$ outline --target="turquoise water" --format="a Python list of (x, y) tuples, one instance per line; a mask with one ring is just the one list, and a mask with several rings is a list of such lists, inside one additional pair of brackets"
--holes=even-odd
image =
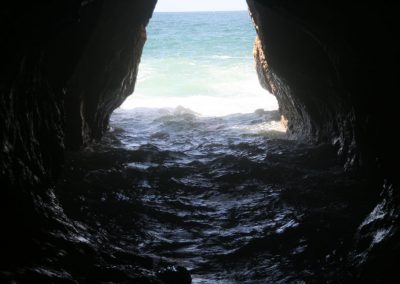
[(133, 96), (129, 97), (121, 108), (130, 109), (136, 107), (173, 107), (182, 106), (203, 115), (215, 116), (236, 113), (248, 113), (260, 108), (267, 110), (277, 109), (276, 99), (260, 87), (255, 69), (253, 55), (253, 45), (256, 34), (252, 21), (247, 11), (239, 12), (209, 12), (175, 13), (155, 13), (147, 29), (148, 39), (145, 46), (139, 70), (139, 74), (135, 92)]

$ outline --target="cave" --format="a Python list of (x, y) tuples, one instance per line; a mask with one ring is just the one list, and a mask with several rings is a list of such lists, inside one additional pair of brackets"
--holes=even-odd
[[(278, 192), (282, 203), (269, 207), (263, 203), (267, 198), (265, 193), (231, 215), (253, 206), (266, 213), (282, 205), (294, 208), (291, 221), (274, 228), (274, 233), (263, 232), (250, 243), (243, 237), (243, 248), (235, 250), (233, 256), (218, 254), (213, 265), (203, 268), (220, 276), (223, 281), (245, 283), (386, 283), (396, 282), (399, 259), (399, 206), (398, 177), (395, 170), (398, 147), (393, 132), (396, 128), (396, 73), (399, 63), (395, 4), (304, 0), (296, 1), (246, 0), (257, 34), (254, 56), (260, 84), (278, 99), (280, 113), (287, 124), (288, 142), (268, 142), (275, 151), (267, 160), (266, 166), (253, 168), (258, 177), (277, 186), (284, 180), (289, 185)], [(102, 138), (110, 139), (108, 128), (111, 114), (134, 90), (140, 60), (146, 37), (146, 27), (154, 11), (157, 0), (120, 1), (102, 0), (55, 1), (21, 1), (4, 3), (1, 10), (2, 50), (2, 70), (0, 108), (1, 156), (0, 164), (2, 196), (0, 205), (2, 222), (0, 279), (5, 283), (112, 282), (145, 283), (191, 283), (192, 278), (199, 283), (212, 283), (212, 279), (202, 279), (185, 266), (165, 260), (157, 254), (140, 255), (137, 246), (124, 243), (124, 227), (112, 227), (114, 219), (129, 212), (129, 207), (117, 202), (107, 212), (97, 202), (86, 202), (85, 188), (78, 182), (87, 171), (95, 170), (100, 174), (92, 177), (91, 184), (101, 188), (106, 181), (98, 177), (105, 175), (110, 186), (123, 186), (124, 181), (137, 178), (139, 174), (116, 169), (116, 164), (129, 164), (136, 154), (128, 151), (103, 151), (97, 144)], [(152, 223), (138, 210), (130, 220), (126, 220), (127, 226), (145, 227)], [(245, 267), (247, 272), (224, 280), (223, 270), (234, 271)], [(102, 193), (88, 186), (86, 190), (102, 201)], [(279, 219), (267, 215), (257, 224), (261, 226), (272, 219), (279, 224)], [(79, 220), (76, 216), (97, 220), (100, 226)], [(85, 206), (76, 208), (64, 200), (72, 200)], [(166, 221), (172, 216), (163, 214)], [(123, 174), (129, 179), (120, 180)]]

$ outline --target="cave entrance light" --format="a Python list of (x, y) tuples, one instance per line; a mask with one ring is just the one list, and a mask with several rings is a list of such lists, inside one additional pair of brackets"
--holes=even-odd
[(263, 89), (259, 84), (254, 64), (253, 53), (253, 43), (256, 36), (255, 30), (249, 15), (248, 11), (240, 11), (226, 12), (155, 12), (147, 29), (148, 39), (144, 48), (135, 91), (124, 103), (121, 108), (127, 110), (137, 108), (175, 108), (179, 106), (192, 111), (202, 116), (223, 116), (235, 113), (251, 113), (258, 109), (269, 111), (278, 109), (276, 98)]

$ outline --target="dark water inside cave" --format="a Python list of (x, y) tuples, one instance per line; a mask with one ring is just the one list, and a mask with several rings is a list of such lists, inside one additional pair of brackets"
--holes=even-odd
[[(128, 270), (127, 265), (135, 262), (152, 270), (159, 264), (182, 266), (189, 270), (195, 283), (335, 283), (348, 277), (346, 269), (346, 255), (357, 227), (365, 215), (368, 203), (361, 190), (364, 184), (345, 173), (337, 160), (333, 146), (328, 145), (312, 146), (285, 139), (285, 134), (279, 131), (278, 112), (261, 110), (248, 114), (236, 114), (223, 117), (200, 117), (185, 108), (169, 109), (147, 109), (115, 112), (111, 124), (113, 128), (102, 141), (78, 154), (70, 153), (65, 174), (56, 191), (65, 213), (83, 232), (78, 242), (100, 243), (97, 249), (108, 255), (98, 266), (121, 272)], [(73, 261), (84, 262), (80, 256)], [(76, 268), (72, 275), (79, 278)]]

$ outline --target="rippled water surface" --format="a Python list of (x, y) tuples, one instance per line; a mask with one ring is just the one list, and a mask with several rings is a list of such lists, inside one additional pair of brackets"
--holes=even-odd
[(344, 255), (359, 218), (357, 208), (363, 206), (362, 196), (350, 206), (348, 190), (356, 187), (354, 181), (343, 173), (335, 158), (335, 149), (327, 145), (313, 147), (286, 140), (276, 112), (257, 111), (249, 114), (236, 114), (223, 117), (203, 117), (183, 108), (170, 109), (139, 109), (132, 111), (117, 110), (112, 120), (112, 129), (101, 142), (77, 156), (71, 155), (69, 163), (71, 167), (61, 187), (69, 190), (60, 190), (61, 200), (68, 216), (85, 224), (107, 238), (107, 242), (119, 250), (152, 259), (152, 263), (167, 263), (188, 268), (195, 283), (316, 283), (340, 277), (334, 274), (343, 268), (345, 261)]

